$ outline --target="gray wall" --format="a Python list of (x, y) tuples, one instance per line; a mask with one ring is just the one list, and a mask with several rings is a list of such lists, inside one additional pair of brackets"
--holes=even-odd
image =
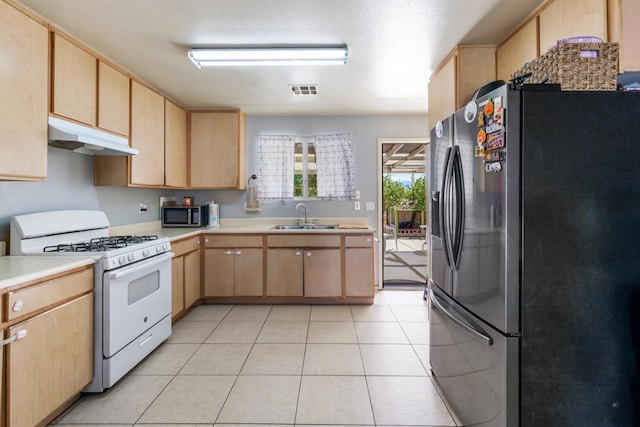
[[(105, 187), (93, 187), (93, 157), (49, 147), (48, 178), (47, 182), (16, 182), (0, 181), (0, 236), (3, 240), (7, 238), (10, 216), (37, 211), (65, 209), (97, 209), (105, 211), (112, 225), (152, 221), (158, 219), (158, 197), (163, 196), (174, 196), (180, 198), (185, 195), (193, 196), (197, 205), (213, 200), (220, 204), (220, 217), (291, 217), (296, 202), (263, 202), (261, 213), (245, 213), (243, 205), (246, 199), (245, 192), (229, 190), (221, 191), (190, 190), (184, 191)], [(375, 224), (376, 211), (364, 211), (365, 201), (377, 202), (377, 139), (383, 137), (426, 137), (428, 133), (426, 115), (399, 115), (395, 116), (249, 116), (247, 121), (248, 154), (247, 175), (256, 174), (256, 138), (258, 134), (283, 134), (310, 135), (332, 133), (352, 133), (356, 178), (356, 188), (361, 194), (362, 211), (355, 211), (353, 202), (313, 201), (306, 202), (310, 217), (368, 217), (371, 224)], [(140, 202), (147, 204), (149, 211), (144, 214), (138, 214), (138, 206)]]

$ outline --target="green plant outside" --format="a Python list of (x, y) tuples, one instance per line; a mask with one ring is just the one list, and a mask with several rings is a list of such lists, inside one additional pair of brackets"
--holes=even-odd
[(391, 220), (393, 209), (397, 210), (408, 209), (416, 211), (426, 212), (425, 189), (426, 189), (425, 178), (421, 177), (415, 180), (411, 187), (406, 187), (401, 183), (392, 179), (391, 175), (385, 174), (383, 177), (383, 210), (388, 220)]

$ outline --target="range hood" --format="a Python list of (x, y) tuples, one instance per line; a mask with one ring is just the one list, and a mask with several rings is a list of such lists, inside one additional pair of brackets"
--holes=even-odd
[(70, 122), (54, 117), (50, 116), (48, 120), (48, 142), (50, 146), (60, 148), (87, 155), (118, 156), (138, 155), (138, 150), (130, 147), (127, 139), (107, 132)]

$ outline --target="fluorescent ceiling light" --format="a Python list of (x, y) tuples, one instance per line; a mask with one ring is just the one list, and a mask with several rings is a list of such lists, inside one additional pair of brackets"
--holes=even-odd
[(346, 46), (338, 47), (255, 47), (233, 48), (226, 47), (222, 48), (189, 48), (188, 56), (199, 68), (206, 66), (254, 66), (277, 65), (311, 65), (334, 64), (346, 64), (348, 51)]

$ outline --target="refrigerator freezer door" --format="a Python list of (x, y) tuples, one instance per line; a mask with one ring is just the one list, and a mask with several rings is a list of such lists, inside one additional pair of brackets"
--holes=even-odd
[(518, 425), (518, 337), (505, 337), (472, 316), (448, 297), (437, 286), (432, 285), (430, 296), (430, 359), (434, 378), (459, 420), (465, 425), (492, 427), (504, 427)]

